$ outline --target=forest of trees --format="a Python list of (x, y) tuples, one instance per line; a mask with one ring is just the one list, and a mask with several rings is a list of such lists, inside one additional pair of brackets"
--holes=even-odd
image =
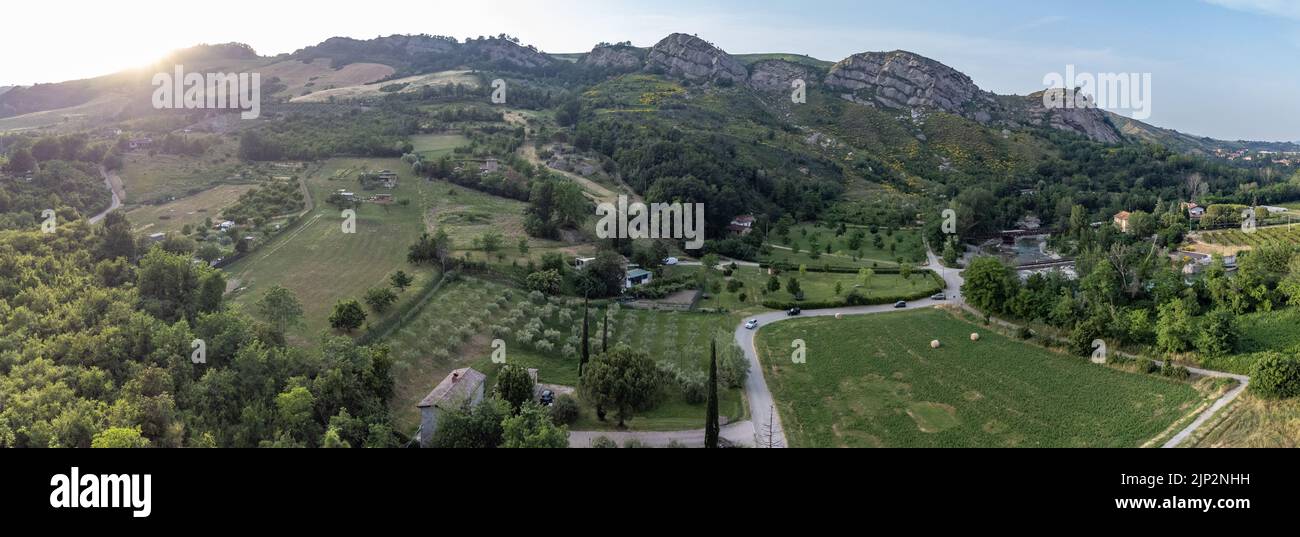
[[(225, 277), (218, 272), (156, 247), (139, 256), (130, 239), (130, 224), (114, 213), (103, 226), (89, 226), (82, 220), (60, 225), (54, 235), (25, 230), (0, 233), (0, 447), (89, 447), (117, 442), (162, 447), (259, 447), (319, 446), (328, 436), (355, 446), (392, 447), (401, 441), (388, 424), (387, 401), (393, 390), (386, 347), (359, 347), (348, 338), (327, 337), (316, 351), (286, 345), (276, 323), (252, 318), (224, 304)], [(199, 339), (206, 354), (197, 357)]]

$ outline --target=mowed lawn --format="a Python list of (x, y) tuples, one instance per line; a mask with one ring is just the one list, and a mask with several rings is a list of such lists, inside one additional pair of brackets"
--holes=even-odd
[[(798, 447), (1138, 447), (1167, 430), (1171, 425), (1197, 408), (1204, 398), (1191, 384), (1125, 372), (1057, 354), (991, 333), (939, 310), (930, 309), (841, 319), (823, 318), (782, 322), (763, 329), (758, 338), (759, 351), (791, 445)], [(801, 339), (807, 343), (807, 363), (795, 365), (790, 357), (792, 341)], [(938, 339), (944, 346), (932, 351), (930, 341)], [(979, 333), (983, 339), (972, 343), (970, 334)]]
[[(423, 209), (426, 183), (410, 174), (409, 167), (395, 159), (334, 159), (306, 179), (315, 207), (294, 226), (226, 269), (229, 278), (238, 282), (234, 301), (249, 311), (266, 290), (277, 284), (292, 290), (303, 304), (305, 324), (292, 333), (313, 346), (318, 340), (320, 332), (329, 328), (328, 318), (336, 302), (346, 299), (362, 300), (367, 289), (387, 285), (387, 277), (400, 268), (418, 277), (411, 289), (418, 289), (433, 272), (426, 270), (415, 270), (406, 261), (408, 250), (424, 230)], [(387, 206), (365, 203), (358, 207), (355, 234), (343, 234), (341, 211), (323, 202), (331, 192), (341, 188), (356, 192), (359, 198), (373, 194), (360, 190), (355, 176), (365, 169), (375, 171), (386, 169), (397, 171), (401, 180), (397, 189), (373, 192), (393, 193), (395, 200), (410, 199), (409, 205), (393, 204)], [(373, 320), (375, 314), (367, 310)]]
[(435, 160), (452, 155), (455, 148), (469, 144), (469, 140), (465, 136), (458, 134), (426, 134), (411, 137), (414, 152), (428, 160)]
[[(729, 290), (722, 272), (715, 271), (716, 288), (708, 290), (709, 297), (700, 301), (699, 308), (712, 309), (745, 310), (758, 307), (766, 300), (792, 302), (796, 299), (787, 289), (790, 278), (798, 280), (806, 302), (830, 302), (845, 298), (854, 290), (867, 298), (900, 296), (923, 292), (930, 294), (939, 292), (943, 288), (935, 277), (918, 269), (906, 279), (897, 274), (874, 274), (864, 286), (857, 274), (809, 272), (801, 276), (797, 271), (784, 272), (777, 277), (782, 287), (776, 292), (764, 292), (770, 279), (766, 268), (740, 266), (736, 269), (730, 279), (740, 281), (744, 285), (733, 292)], [(669, 277), (684, 274), (694, 274), (703, 268), (691, 266), (665, 267), (665, 275)], [(840, 293), (835, 292), (838, 283)]]

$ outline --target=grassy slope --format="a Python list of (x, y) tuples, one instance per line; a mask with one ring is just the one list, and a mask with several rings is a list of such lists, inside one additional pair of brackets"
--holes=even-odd
[[(299, 224), (225, 270), (245, 288), (234, 296), (235, 302), (250, 310), (258, 298), (272, 285), (282, 285), (294, 291), (303, 305), (305, 325), (293, 333), (313, 345), (319, 333), (328, 328), (328, 318), (336, 301), (354, 298), (360, 300), (368, 288), (386, 285), (386, 276), (400, 268), (417, 276), (416, 289), (430, 272), (411, 270), (405, 259), (408, 248), (424, 230), (422, 208), (432, 189), (410, 176), (409, 168), (396, 159), (333, 159), (306, 180), (316, 206)], [(402, 184), (392, 192), (396, 199), (411, 199), (411, 204), (405, 207), (396, 204), (386, 207), (365, 203), (357, 210), (356, 234), (342, 234), (340, 212), (322, 201), (339, 187), (357, 191), (356, 175), (363, 166), (375, 171), (384, 168), (398, 171)]]
[[(1190, 385), (1128, 373), (1057, 355), (996, 335), (934, 310), (841, 319), (813, 319), (787, 322), (763, 330), (758, 344), (791, 443), (796, 446), (911, 447), (1135, 447), (1161, 433), (1200, 404), (1201, 398)], [(808, 364), (791, 366), (786, 357), (793, 339), (804, 339), (808, 345)], [(945, 344), (941, 350), (931, 350), (928, 342), (937, 338)], [(979, 343), (969, 342), (972, 331), (984, 335)]]

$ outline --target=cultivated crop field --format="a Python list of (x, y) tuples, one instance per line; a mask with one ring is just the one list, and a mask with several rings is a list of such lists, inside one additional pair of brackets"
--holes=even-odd
[[(791, 445), (801, 447), (1139, 447), (1200, 406), (1204, 396), (1189, 384), (1129, 373), (1050, 352), (994, 334), (938, 310), (926, 310), (836, 319), (824, 318), (783, 322), (761, 330), (757, 345)], [(795, 365), (790, 358), (792, 342), (798, 338), (807, 343), (807, 364)], [(939, 339), (943, 348), (932, 351), (930, 341)], [(980, 343), (969, 340), (973, 331), (982, 334)]]
[[(506, 341), (506, 362), (538, 370), (539, 383), (577, 387), (582, 315), (581, 301), (543, 296), (472, 278), (444, 284), (416, 317), (385, 340), (395, 356), (394, 374), (397, 395), (393, 400), (393, 410), (403, 431), (419, 425), (415, 405), (453, 369), (470, 365), (488, 374), (491, 383), (500, 367), (491, 361), (492, 339)], [(717, 337), (720, 344), (731, 342), (731, 331), (739, 321), (729, 316), (630, 310), (611, 307), (610, 345), (625, 344), (684, 369), (701, 370), (707, 365), (709, 337)], [(656, 408), (639, 414), (627, 422), (631, 430), (672, 430), (701, 428), (704, 421), (705, 405), (688, 403), (673, 389), (665, 389), (665, 397)], [(720, 414), (733, 421), (742, 418), (744, 411), (740, 390), (720, 390)], [(580, 419), (573, 430), (600, 430), (613, 428), (614, 422), (598, 422), (594, 410), (583, 404)], [(591, 355), (600, 353), (600, 309), (591, 308)]]
[(1235, 247), (1239, 249), (1251, 249), (1262, 245), (1279, 243), (1293, 245), (1300, 244), (1300, 225), (1285, 225), (1272, 227), (1261, 227), (1251, 234), (1238, 229), (1205, 232), (1199, 235), (1200, 241), (1208, 244), (1225, 247)]

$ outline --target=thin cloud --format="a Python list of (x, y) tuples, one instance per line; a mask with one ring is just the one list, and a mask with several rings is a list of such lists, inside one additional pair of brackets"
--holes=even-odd
[(1292, 0), (1203, 0), (1204, 2), (1229, 9), (1246, 12), (1266, 15), (1283, 17), (1295, 20), (1300, 20), (1300, 4)]
[(1057, 15), (1052, 15), (1048, 16), (1044, 16), (1021, 25), (1014, 28), (1013, 31), (1025, 31), (1053, 25), (1067, 21), (1068, 17)]

